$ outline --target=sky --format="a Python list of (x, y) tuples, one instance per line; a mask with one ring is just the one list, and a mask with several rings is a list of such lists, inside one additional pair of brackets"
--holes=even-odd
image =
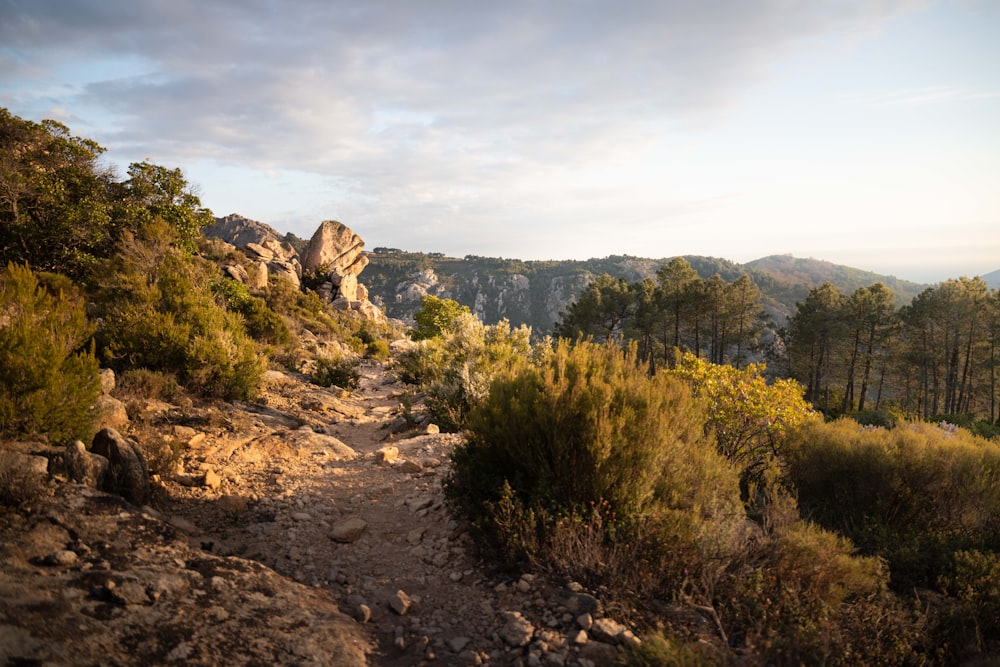
[(182, 171), (217, 217), (234, 212), (308, 239), (323, 220), (339, 219), (373, 247), (526, 259), (583, 259), (622, 254), (657, 258), (703, 254), (742, 262), (777, 253), (811, 257), (925, 283), (1000, 270), (1000, 0), (505, 0), (395, 0), (0, 0), (0, 106), (25, 119), (62, 121), (74, 134), (96, 140), (122, 175), (130, 162), (146, 160)]

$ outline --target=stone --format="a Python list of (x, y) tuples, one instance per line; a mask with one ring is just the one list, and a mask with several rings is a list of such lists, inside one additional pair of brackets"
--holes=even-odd
[(448, 643), (449, 646), (453, 652), (458, 653), (462, 652), (464, 648), (468, 645), (471, 640), (469, 637), (459, 636), (451, 639)]
[(440, 434), (440, 428), (435, 424), (431, 423), (426, 426), (425, 431), (426, 434)]
[(593, 625), (593, 619), (590, 613), (584, 613), (576, 617), (576, 622), (581, 629), (586, 631), (591, 629)]
[(108, 462), (108, 469), (100, 486), (101, 490), (120, 495), (133, 505), (140, 506), (145, 505), (149, 494), (148, 468), (142, 453), (114, 429), (104, 428), (96, 434), (92, 444), (91, 451), (106, 458)]
[(594, 596), (584, 593), (575, 593), (570, 595), (566, 603), (566, 607), (571, 613), (578, 614), (588, 613), (594, 616), (600, 612), (600, 603)]
[(580, 629), (573, 635), (571, 640), (573, 644), (578, 645), (583, 645), (589, 642), (589, 637), (586, 631), (582, 629)]
[(520, 612), (512, 611), (505, 611), (501, 613), (504, 620), (504, 625), (500, 632), (500, 636), (507, 645), (516, 648), (522, 647), (528, 644), (531, 640), (535, 631), (534, 627)]
[(103, 394), (109, 394), (114, 391), (116, 384), (116, 379), (115, 372), (111, 369), (108, 368), (99, 370), (99, 377), (101, 388)]
[(108, 468), (108, 460), (104, 457), (87, 451), (83, 443), (77, 440), (68, 444), (63, 456), (67, 477), (73, 481), (95, 488), (99, 487)]
[(269, 274), (279, 279), (287, 281), (297, 288), (301, 286), (301, 279), (299, 271), (295, 265), (289, 262), (274, 260), (267, 264)]
[(219, 475), (210, 468), (205, 471), (202, 480), (202, 486), (206, 487), (213, 490), (217, 490), (220, 488), (222, 481)]
[(237, 264), (235, 265), (228, 265), (223, 268), (224, 273), (230, 278), (243, 284), (247, 284), (249, 281), (249, 276), (246, 270), (243, 266)]
[(258, 291), (263, 290), (267, 287), (269, 278), (269, 270), (266, 262), (262, 261), (258, 261), (248, 273), (248, 280), (247, 284), (250, 289), (254, 291)]
[(352, 517), (338, 522), (331, 529), (330, 536), (334, 541), (342, 543), (351, 543), (357, 541), (362, 535), (367, 527), (367, 523), (359, 517)]
[(126, 406), (123, 402), (107, 394), (101, 394), (91, 409), (95, 417), (96, 427), (101, 428), (124, 429), (130, 422)]
[(376, 463), (383, 465), (390, 465), (394, 463), (398, 457), (399, 451), (397, 447), (389, 445), (390, 446), (385, 446), (376, 451), (375, 456)]
[(417, 462), (410, 459), (401, 459), (395, 468), (400, 472), (410, 474), (418, 473), (422, 471), (422, 466)]
[(404, 615), (409, 611), (412, 606), (412, 600), (403, 590), (397, 590), (397, 592), (391, 596), (390, 595), (389, 604), (390, 608), (399, 615)]
[(369, 622), (370, 618), (371, 620), (372, 612), (370, 608), (367, 604), (361, 603), (355, 606), (353, 616), (356, 621), (363, 624)]
[(305, 272), (310, 273), (324, 267), (331, 272), (336, 272), (342, 275), (350, 272), (357, 276), (368, 263), (368, 258), (362, 254), (364, 243), (360, 236), (339, 221), (328, 220), (322, 222), (308, 243), (301, 256), (302, 267)]
[(48, 555), (43, 561), (45, 565), (67, 567), (75, 564), (79, 561), (79, 557), (77, 553), (71, 550), (67, 550), (59, 550)]
[(627, 631), (626, 627), (620, 623), (609, 618), (601, 618), (594, 621), (590, 633), (592, 637), (598, 641), (614, 644), (620, 643), (622, 634)]

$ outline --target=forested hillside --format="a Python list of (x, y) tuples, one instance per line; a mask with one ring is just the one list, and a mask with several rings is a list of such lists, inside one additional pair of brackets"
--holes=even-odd
[[(376, 248), (369, 255), (371, 262), (364, 275), (371, 294), (381, 300), (389, 316), (409, 320), (420, 305), (420, 298), (427, 293), (455, 300), (470, 307), (488, 324), (506, 317), (513, 325), (528, 324), (537, 335), (551, 332), (565, 310), (592, 280), (604, 274), (634, 282), (652, 277), (671, 260), (622, 256), (576, 260), (526, 261), (469, 255), (463, 258), (446, 257), (438, 253), (416, 253), (390, 248)], [(709, 279), (718, 274), (724, 281), (733, 281), (743, 275), (749, 276), (761, 291), (765, 309), (774, 326), (781, 326), (794, 311), (796, 303), (806, 298), (810, 289), (829, 281), (845, 292), (880, 281), (892, 288), (900, 306), (916, 296), (925, 286), (818, 260), (776, 256), (741, 265), (721, 258), (698, 256), (683, 256), (701, 278)]]

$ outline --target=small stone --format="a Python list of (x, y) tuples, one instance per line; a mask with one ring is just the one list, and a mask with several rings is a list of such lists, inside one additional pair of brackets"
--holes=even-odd
[(576, 645), (581, 645), (585, 644), (589, 641), (589, 637), (586, 631), (581, 628), (572, 638), (572, 643)]
[(383, 447), (377, 451), (376, 450), (375, 457), (376, 463), (380, 465), (391, 465), (396, 461), (399, 453), (397, 447), (391, 445)]
[(468, 637), (460, 636), (452, 639), (448, 642), (449, 646), (453, 652), (460, 653), (468, 644), (472, 640)]
[(396, 464), (396, 469), (400, 472), (410, 474), (421, 472), (423, 468), (420, 463), (409, 459), (402, 459)]
[(362, 535), (367, 527), (367, 523), (359, 517), (351, 517), (335, 524), (331, 530), (330, 536), (334, 541), (342, 543), (351, 543), (357, 541)]
[(440, 428), (435, 424), (431, 423), (426, 426), (425, 431), (426, 434), (440, 434)]
[(521, 578), (516, 585), (517, 590), (522, 593), (526, 593), (530, 592), (531, 588), (531, 583)]
[(418, 527), (410, 530), (407, 534), (407, 542), (411, 544), (418, 544), (421, 540), (423, 536), (426, 529), (422, 527)]
[(215, 471), (210, 468), (206, 470), (202, 481), (202, 485), (213, 490), (218, 490), (221, 485), (222, 481), (218, 474), (214, 472)]
[(593, 619), (590, 613), (585, 613), (580, 615), (575, 619), (580, 628), (584, 630), (590, 630), (593, 625)]
[(297, 522), (307, 522), (312, 520), (312, 516), (306, 512), (295, 512), (290, 515), (292, 519)]
[(389, 602), (390, 607), (399, 615), (405, 615), (410, 609), (412, 605), (412, 602), (409, 596), (402, 590), (398, 590), (395, 594), (390, 597)]
[(524, 618), (520, 612), (506, 611), (502, 612), (505, 623), (500, 634), (505, 643), (512, 647), (521, 647), (527, 645), (534, 633), (534, 627), (528, 620)]
[(591, 633), (596, 640), (607, 643), (620, 643), (622, 634), (627, 630), (625, 626), (609, 618), (602, 618), (594, 621), (593, 625), (591, 629)]
[(67, 567), (76, 564), (79, 559), (77, 553), (71, 550), (60, 550), (47, 555), (43, 561), (46, 565)]
[(355, 607), (353, 615), (356, 621), (363, 624), (368, 622), (371, 618), (372, 614), (370, 607), (368, 605), (361, 603)]

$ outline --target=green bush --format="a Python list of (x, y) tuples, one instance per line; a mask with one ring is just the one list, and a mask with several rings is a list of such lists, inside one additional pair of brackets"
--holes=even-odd
[(102, 325), (98, 333), (101, 351), (107, 362), (120, 371), (138, 368), (174, 373), (185, 387), (199, 394), (230, 399), (247, 399), (256, 395), (264, 365), (245, 329), (241, 317), (219, 305), (212, 290), (215, 273), (214, 265), (171, 248), (168, 236), (158, 236), (154, 227), (149, 238), (126, 240), (118, 271), (107, 279), (99, 300)]
[(360, 381), (360, 375), (356, 361), (339, 355), (323, 356), (316, 359), (315, 368), (311, 375), (311, 381), (315, 384), (325, 387), (337, 386), (343, 389), (356, 389)]
[(1000, 646), (1000, 554), (975, 551), (958, 551), (953, 554), (953, 571), (941, 581), (942, 587), (960, 602), (950, 610), (950, 617), (944, 619), (943, 624), (946, 628), (946, 636), (955, 647), (975, 647), (967, 653), (995, 655)]
[(1000, 549), (1000, 455), (1000, 443), (983, 440), (962, 429), (922, 423), (905, 423), (893, 429), (866, 428), (846, 419), (835, 422), (808, 424), (791, 439), (786, 458), (789, 479), (797, 490), (802, 511), (822, 525), (848, 536), (867, 554), (885, 557), (890, 565), (894, 589), (902, 591), (932, 587), (949, 569), (954, 551), (976, 549), (991, 551)]
[(633, 351), (624, 355), (619, 347), (561, 341), (537, 366), (523, 360), (494, 380), (484, 400), (474, 405), (467, 421), (468, 442), (456, 448), (445, 491), (459, 514), (470, 521), (481, 541), (508, 559), (558, 560), (570, 576), (588, 577), (587, 561), (558, 553), (629, 554), (617, 560), (631, 571), (649, 567), (645, 590), (676, 584), (684, 559), (694, 568), (710, 552), (717, 555), (733, 550), (744, 521), (736, 472), (704, 437), (704, 413), (681, 381), (662, 375), (650, 378)]
[(247, 333), (256, 340), (277, 345), (288, 346), (292, 341), (292, 335), (285, 321), (269, 307), (264, 299), (252, 295), (246, 285), (231, 279), (223, 279), (213, 285), (212, 289), (222, 302), (224, 307), (243, 316)]
[(422, 301), (421, 308), (413, 315), (417, 326), (407, 334), (414, 340), (425, 340), (440, 337), (447, 331), (464, 315), (469, 315), (471, 310), (466, 306), (462, 306), (456, 301), (449, 299), (441, 299), (432, 295), (426, 295)]
[(0, 433), (14, 434), (45, 433), (53, 440), (61, 442), (76, 438), (87, 439), (93, 435), (93, 417), (90, 410), (100, 393), (97, 362), (90, 341), (93, 329), (87, 320), (82, 299), (70, 287), (53, 293), (40, 285), (37, 276), (25, 266), (9, 265), (0, 274)]
[(469, 313), (458, 319), (444, 335), (423, 341), (418, 348), (399, 356), (399, 376), (404, 381), (419, 384), (427, 394), (427, 407), (436, 424), (445, 430), (456, 431), (462, 428), (470, 409), (484, 399), (495, 376), (512, 368), (528, 359), (544, 355), (549, 348), (546, 342), (532, 348), (530, 330), (525, 325), (513, 330), (505, 319), (495, 325), (485, 325)]

